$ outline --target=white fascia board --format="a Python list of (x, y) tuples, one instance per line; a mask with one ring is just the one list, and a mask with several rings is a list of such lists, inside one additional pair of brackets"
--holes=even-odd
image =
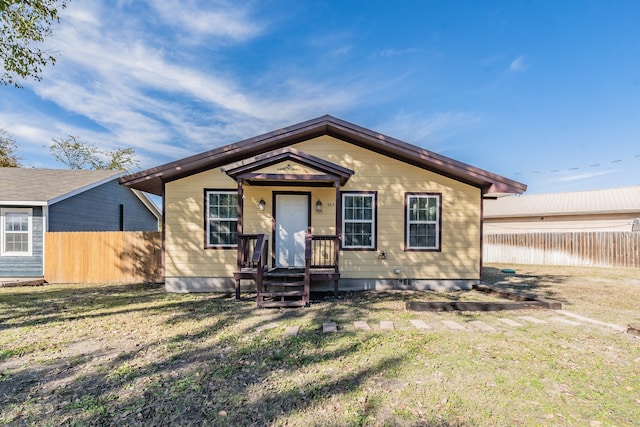
[(141, 201), (154, 215), (159, 220), (161, 219), (162, 215), (161, 211), (151, 199), (147, 195), (147, 194), (139, 190), (131, 188), (131, 190)]
[(7, 206), (47, 206), (49, 202), (45, 201), (1, 201), (0, 199), (0, 205)]

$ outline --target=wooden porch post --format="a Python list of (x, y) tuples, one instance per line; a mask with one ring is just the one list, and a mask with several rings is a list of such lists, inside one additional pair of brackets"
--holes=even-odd
[[(237, 233), (239, 237), (243, 233), (243, 182), (240, 177), (237, 181), (237, 220)], [(240, 272), (242, 268), (242, 253), (243, 249), (241, 244), (240, 246), (240, 239), (238, 238), (236, 243), (237, 245), (237, 271)], [(235, 299), (240, 301), (240, 288), (241, 280), (239, 277), (235, 281)]]
[[(340, 253), (340, 249), (342, 240), (342, 212), (340, 184), (340, 180), (336, 179), (334, 183), (336, 198), (336, 229), (337, 241), (334, 245), (335, 272), (338, 273), (340, 269), (339, 265), (340, 261), (339, 257)], [(334, 298), (338, 298), (339, 279), (334, 280)]]
[(342, 215), (341, 200), (340, 181), (337, 179), (334, 183), (336, 198), (335, 207), (336, 205), (336, 233), (341, 241), (342, 235)]

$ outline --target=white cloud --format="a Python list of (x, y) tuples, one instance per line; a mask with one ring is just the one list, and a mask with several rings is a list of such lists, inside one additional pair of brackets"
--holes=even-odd
[(164, 0), (148, 2), (151, 6), (167, 24), (193, 36), (215, 36), (240, 41), (254, 37), (262, 31), (263, 26), (250, 18), (250, 11), (245, 7), (238, 7), (237, 2), (218, 1), (212, 2), (199, 2), (191, 0)]
[(146, 150), (160, 150), (177, 155), (175, 144), (167, 143), (178, 136), (175, 131), (197, 127), (197, 123), (193, 123), (185, 106), (171, 100), (172, 95), (186, 96), (191, 101), (208, 103), (212, 109), (228, 110), (252, 117), (261, 118), (267, 112), (256, 107), (257, 103), (249, 101), (243, 93), (235, 89), (233, 82), (167, 61), (162, 50), (150, 48), (143, 38), (131, 41), (132, 28), (127, 32), (119, 33), (109, 26), (109, 20), (103, 20), (97, 26), (95, 16), (103, 13), (97, 5), (78, 10), (66, 17), (67, 23), (57, 34), (57, 47), (61, 53), (57, 66), (47, 70), (47, 78), (33, 88), (42, 97), (52, 101), (70, 111), (89, 118), (112, 133), (123, 144), (131, 144)]
[[(61, 31), (59, 36), (62, 58), (60, 66), (54, 69), (54, 78), (48, 79), (49, 87), (44, 89), (36, 88), (42, 95), (59, 103), (72, 110), (78, 108), (79, 99), (83, 112), (96, 119), (96, 113), (104, 113), (106, 105), (99, 104), (112, 103), (127, 106), (132, 103), (155, 103), (157, 107), (162, 102), (143, 95), (147, 89), (186, 96), (194, 101), (210, 103), (215, 108), (231, 111), (259, 120), (278, 121), (290, 116), (292, 111), (308, 110), (311, 104), (324, 108), (332, 108), (350, 98), (345, 88), (327, 97), (327, 85), (320, 83), (299, 82), (294, 79), (279, 83), (281, 89), (275, 99), (244, 91), (230, 78), (221, 76), (214, 69), (198, 64), (192, 66), (170, 62), (162, 50), (150, 48), (144, 39), (132, 40), (131, 34), (111, 34), (98, 26), (81, 24), (96, 21), (86, 17), (86, 10), (80, 23), (73, 21)], [(93, 81), (86, 88), (78, 87), (76, 79), (78, 74), (91, 77)]]
[[(176, 26), (191, 17), (195, 20), (190, 30), (211, 38), (242, 40), (259, 34), (260, 25), (250, 22), (250, 11), (225, 6), (220, 13), (229, 25), (225, 29), (209, 30), (204, 27), (205, 17), (211, 17), (220, 4), (207, 5), (201, 14), (195, 2), (187, 2), (181, 10), (182, 4), (174, 1), (167, 3), (155, 2), (150, 11), (153, 15), (127, 14), (121, 10), (135, 4), (126, 2), (114, 4), (89, 0), (72, 4), (63, 11), (61, 23), (50, 42), (53, 50), (59, 52), (57, 65), (45, 69), (42, 81), (30, 87), (36, 94), (70, 113), (65, 116), (48, 116), (46, 112), (30, 114), (13, 123), (28, 147), (37, 152), (54, 137), (78, 136), (84, 141), (101, 144), (107, 149), (133, 146), (145, 167), (206, 150), (327, 113), (336, 114), (348, 106), (354, 105), (361, 94), (372, 88), (364, 82), (351, 77), (351, 85), (342, 74), (339, 84), (298, 72), (282, 80), (282, 75), (265, 73), (253, 79), (260, 83), (245, 87), (235, 74), (210, 56), (200, 55), (202, 49), (188, 45), (176, 45), (175, 40), (159, 40), (155, 25), (158, 18), (153, 11), (158, 11), (163, 21), (174, 15)], [(216, 26), (215, 21), (206, 21), (212, 26)]]
[(374, 56), (383, 57), (390, 57), (410, 54), (418, 51), (418, 49), (414, 48), (397, 49), (391, 48), (385, 48), (387, 49), (382, 49), (375, 52)]
[(525, 71), (528, 67), (528, 66), (523, 55), (520, 55), (511, 62), (510, 67), (510, 71), (516, 72)]
[(605, 171), (590, 172), (574, 174), (569, 175), (557, 178), (556, 181), (561, 182), (568, 182), (584, 180), (611, 174), (618, 172), (617, 170), (603, 170)]
[(433, 114), (424, 115), (417, 113), (410, 114), (402, 112), (397, 114), (387, 121), (376, 127), (388, 134), (401, 139), (409, 143), (420, 145), (428, 142), (431, 150), (435, 150), (433, 145), (440, 142), (465, 129), (472, 125), (481, 121), (481, 115), (474, 113), (450, 112), (440, 112)]

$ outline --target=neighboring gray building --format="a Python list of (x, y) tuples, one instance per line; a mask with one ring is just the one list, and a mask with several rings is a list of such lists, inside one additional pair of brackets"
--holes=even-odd
[(52, 231), (157, 231), (161, 213), (152, 201), (143, 193), (119, 185), (118, 179), (127, 173), (122, 171), (96, 170), (69, 170), (18, 168), (0, 168), (0, 277), (10, 277), (15, 278), (44, 276), (44, 232)]
[(550, 232), (629, 231), (640, 231), (640, 186), (572, 192), (513, 196), (484, 201), (484, 234), (508, 234)]

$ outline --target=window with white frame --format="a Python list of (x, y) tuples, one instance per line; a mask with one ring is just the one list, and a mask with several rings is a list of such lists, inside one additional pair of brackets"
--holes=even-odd
[(376, 245), (376, 193), (342, 193), (343, 217), (342, 225), (343, 235), (343, 240), (342, 244), (344, 249), (375, 249)]
[(0, 210), (0, 254), (3, 256), (32, 256), (32, 220), (33, 210), (30, 208), (5, 208)]
[(406, 198), (406, 250), (440, 250), (441, 194), (425, 193), (407, 193)]
[(237, 214), (238, 204), (238, 199), (237, 192), (233, 191), (216, 191), (212, 190), (206, 192), (206, 211), (207, 215), (206, 222), (206, 245), (209, 247), (227, 247), (237, 245), (237, 230), (238, 218)]

